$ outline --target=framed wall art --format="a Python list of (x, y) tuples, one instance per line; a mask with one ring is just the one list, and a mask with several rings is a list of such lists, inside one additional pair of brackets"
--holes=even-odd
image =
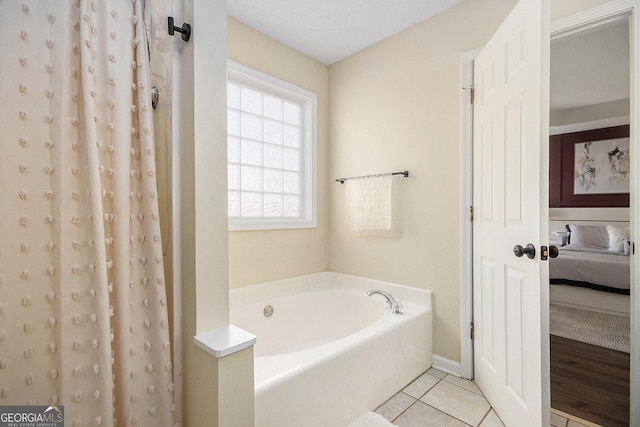
[(550, 207), (629, 207), (629, 125), (613, 127), (551, 136), (549, 149), (550, 157)]

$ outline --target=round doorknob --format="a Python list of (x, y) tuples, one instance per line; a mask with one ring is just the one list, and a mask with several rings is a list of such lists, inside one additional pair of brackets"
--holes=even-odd
[(559, 249), (555, 246), (549, 246), (549, 256), (550, 258), (554, 258), (558, 257), (559, 253)]
[(533, 259), (535, 256), (535, 246), (530, 243), (525, 247), (524, 248), (520, 245), (516, 245), (513, 250), (514, 253), (516, 257), (521, 257), (526, 254), (529, 259)]

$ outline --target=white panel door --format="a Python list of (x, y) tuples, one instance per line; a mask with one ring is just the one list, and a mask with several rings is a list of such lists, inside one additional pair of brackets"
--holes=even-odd
[[(540, 261), (540, 243), (547, 241), (548, 169), (547, 163), (549, 70), (549, 0), (521, 0), (476, 59), (474, 65), (474, 227), (473, 270), (475, 339), (474, 344), (474, 365), (476, 381), (505, 424), (520, 427), (549, 425), (548, 336), (548, 287), (540, 285), (548, 280), (548, 263)], [(518, 257), (513, 253), (516, 245), (524, 247), (531, 242), (536, 249), (532, 260), (526, 255)]]

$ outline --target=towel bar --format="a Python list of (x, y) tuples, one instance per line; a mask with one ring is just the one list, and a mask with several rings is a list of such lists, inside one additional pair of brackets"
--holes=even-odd
[(396, 172), (388, 173), (369, 175), (352, 177), (341, 178), (334, 180), (342, 184), (347, 180), (352, 179), (366, 178), (377, 177), (387, 175), (403, 175), (405, 178), (409, 176), (409, 171), (400, 171)]

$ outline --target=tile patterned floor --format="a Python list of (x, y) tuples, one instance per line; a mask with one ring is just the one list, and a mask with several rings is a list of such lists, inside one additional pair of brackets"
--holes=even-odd
[[(505, 427), (475, 383), (431, 368), (378, 408), (375, 412), (383, 416), (388, 420), (399, 427)], [(594, 427), (595, 425), (565, 414), (552, 410), (551, 419), (551, 427)]]

